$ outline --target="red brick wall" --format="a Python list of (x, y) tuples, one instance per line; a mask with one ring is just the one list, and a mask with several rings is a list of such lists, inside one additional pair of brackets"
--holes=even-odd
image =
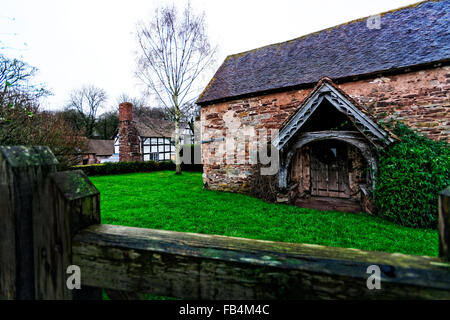
[(132, 104), (127, 102), (119, 104), (119, 161), (141, 161), (142, 157), (140, 151), (140, 144), (137, 130), (135, 124), (133, 120), (132, 109)]
[[(340, 88), (366, 108), (380, 120), (398, 119), (434, 139), (445, 139), (450, 142), (450, 67), (446, 66), (431, 69), (350, 82), (339, 84)], [(202, 107), (201, 113), (202, 131), (202, 140), (207, 140), (224, 135), (231, 132), (225, 130), (223, 116), (232, 114), (239, 120), (240, 128), (252, 127), (257, 130), (261, 128), (271, 128), (278, 129), (281, 125), (301, 104), (312, 88), (307, 89), (293, 90), (254, 97), (223, 102)], [(243, 163), (223, 163), (223, 158), (217, 150), (223, 146), (224, 142), (210, 142), (202, 145), (202, 157), (204, 164), (204, 180), (211, 189), (244, 190), (248, 187), (248, 178), (252, 173), (253, 166), (247, 162)], [(246, 151), (246, 162), (250, 154)]]

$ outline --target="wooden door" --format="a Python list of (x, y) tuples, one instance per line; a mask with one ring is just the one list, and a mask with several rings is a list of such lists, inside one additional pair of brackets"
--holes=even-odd
[(320, 196), (340, 198), (350, 198), (350, 193), (347, 154), (347, 147), (345, 143), (335, 142), (327, 142), (325, 141), (312, 144), (310, 149), (311, 151), (310, 157), (311, 161), (311, 194), (314, 196)]

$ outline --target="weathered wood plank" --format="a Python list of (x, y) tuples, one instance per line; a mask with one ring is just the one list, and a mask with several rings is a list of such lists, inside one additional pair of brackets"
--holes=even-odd
[(438, 211), (439, 209), (439, 236), (440, 234), (439, 247), (440, 257), (449, 261), (450, 261), (450, 186), (441, 192), (439, 196)]
[(66, 283), (68, 276), (66, 272), (68, 266), (72, 264), (72, 237), (83, 228), (91, 225), (100, 223), (100, 201), (99, 192), (82, 171), (76, 171), (58, 172), (50, 174), (40, 190), (39, 208), (33, 218), (34, 231), (36, 287), (36, 299), (63, 299), (67, 300), (78, 299), (101, 299), (101, 289), (95, 288), (87, 288), (68, 290)]
[(48, 147), (0, 146), (0, 299), (35, 299), (35, 279), (34, 268), (33, 217), (37, 211), (36, 207), (38, 186), (42, 184), (49, 173), (56, 171), (57, 161)]
[[(315, 245), (284, 243), (217, 236), (106, 225), (97, 225), (86, 228), (73, 239), (73, 261), (82, 268), (82, 284), (124, 291), (141, 292), (191, 299), (316, 299), (409, 298), (450, 299), (450, 263), (445, 263), (437, 258), (363, 251), (355, 249), (334, 248)], [(382, 290), (367, 290), (367, 267), (374, 264), (381, 267)]]
[(340, 198), (338, 199), (319, 197), (312, 197), (303, 199), (300, 198), (295, 201), (295, 205), (304, 208), (309, 208), (321, 210), (333, 210), (347, 212), (360, 213), (362, 210), (360, 202), (354, 200), (348, 199), (344, 199)]

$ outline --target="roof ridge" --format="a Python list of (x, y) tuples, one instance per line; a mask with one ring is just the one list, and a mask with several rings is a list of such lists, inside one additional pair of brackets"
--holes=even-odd
[(450, 16), (450, 0), (427, 0), (392, 10), (372, 17), (382, 17), (382, 27), (366, 25), (362, 18), (278, 44), (273, 44), (228, 56), (211, 79), (198, 98), (196, 103), (203, 105), (226, 100), (242, 98), (252, 95), (314, 86), (321, 77), (327, 76), (335, 81), (351, 81), (358, 77), (370, 77), (407, 71), (438, 67), (450, 63), (450, 33), (448, 29), (448, 20)]
[(288, 40), (274, 43), (248, 50), (229, 55), (225, 58), (225, 62), (226, 61), (231, 58), (244, 55), (248, 53), (267, 48), (281, 45), (296, 41), (301, 39), (305, 39), (308, 37), (330, 30), (339, 28), (345, 25), (347, 25), (365, 20), (366, 20), (370, 17), (378, 15), (382, 16), (389, 13), (393, 13), (399, 11), (409, 8), (413, 8), (417, 7), (422, 4), (429, 2), (436, 2), (447, 1), (445, 0), (424, 0), (404, 6), (372, 15), (367, 16), (351, 20), (337, 25), (316, 31), (307, 34)]

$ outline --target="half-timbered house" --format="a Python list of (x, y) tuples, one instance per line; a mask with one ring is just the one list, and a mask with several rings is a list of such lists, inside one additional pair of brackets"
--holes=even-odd
[[(164, 161), (175, 160), (175, 126), (173, 122), (162, 119), (154, 118), (141, 114), (134, 114), (132, 103), (122, 103), (119, 107), (119, 126), (114, 138), (114, 144), (115, 154), (119, 154), (119, 161)], [(180, 123), (180, 144), (194, 144), (194, 135), (192, 130), (187, 123)]]

